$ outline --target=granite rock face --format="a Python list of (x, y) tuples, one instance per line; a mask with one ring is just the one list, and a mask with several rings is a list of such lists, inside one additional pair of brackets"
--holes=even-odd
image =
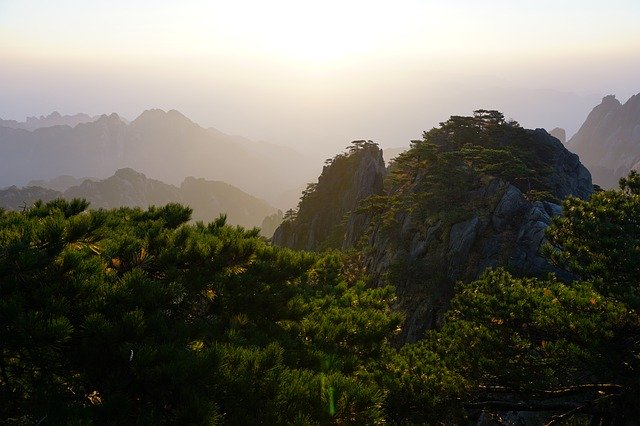
[[(393, 227), (374, 226), (369, 236), (369, 247), (365, 257), (368, 269), (383, 283), (388, 281), (395, 286), (398, 295), (397, 308), (407, 313), (402, 337), (403, 341), (414, 341), (422, 337), (425, 330), (438, 324), (453, 294), (455, 281), (470, 281), (479, 277), (486, 268), (505, 267), (517, 275), (541, 276), (552, 271), (562, 278), (569, 278), (566, 272), (556, 269), (540, 255), (539, 250), (544, 242), (545, 231), (554, 216), (561, 214), (559, 201), (568, 196), (589, 197), (593, 191), (590, 173), (580, 162), (578, 156), (568, 151), (559, 140), (541, 129), (523, 131), (529, 143), (534, 144), (545, 169), (545, 186), (550, 194), (538, 200), (534, 193), (527, 193), (511, 182), (497, 177), (485, 179), (481, 185), (468, 187), (457, 199), (464, 200), (464, 208), (453, 204), (441, 208), (444, 219), (426, 218), (416, 213), (416, 204), (408, 210), (397, 212)], [(398, 190), (401, 198), (409, 201), (425, 189), (420, 185), (421, 171), (416, 169), (410, 184)], [(458, 212), (452, 218), (448, 211)], [(428, 196), (424, 203), (431, 203)]]
[[(570, 278), (562, 271), (557, 270), (540, 255), (539, 250), (545, 239), (545, 231), (555, 216), (561, 214), (560, 200), (568, 196), (589, 197), (593, 191), (590, 173), (581, 163), (577, 155), (568, 151), (559, 140), (542, 129), (528, 130), (501, 122), (453, 117), (446, 131), (436, 129), (405, 154), (386, 179), (379, 148), (372, 146), (359, 150), (326, 166), (316, 185), (311, 185), (301, 201), (299, 211), (277, 229), (272, 240), (276, 244), (305, 250), (321, 250), (325, 248), (359, 248), (374, 285), (392, 284), (397, 291), (396, 308), (405, 313), (405, 322), (400, 340), (410, 342), (421, 339), (426, 329), (439, 325), (453, 295), (456, 281), (474, 281), (487, 268), (504, 267), (517, 275), (540, 276), (552, 271), (561, 277)], [(499, 153), (513, 155), (491, 174), (480, 170), (484, 163), (473, 163), (484, 153), (494, 161), (500, 161)], [(532, 171), (508, 173), (519, 157), (527, 161)], [(380, 194), (367, 202), (360, 202), (367, 197)], [(498, 116), (489, 110), (490, 120)], [(500, 175), (501, 169), (510, 170)]]
[(398, 267), (402, 268), (401, 279), (391, 278), (398, 294), (397, 308), (406, 312), (407, 320), (403, 329), (403, 341), (417, 341), (427, 329), (438, 324), (454, 291), (453, 285), (458, 280), (469, 281), (478, 277), (486, 268), (504, 266), (517, 275), (541, 276), (552, 271), (561, 278), (569, 278), (566, 272), (555, 268), (540, 255), (539, 250), (544, 241), (544, 233), (554, 216), (561, 214), (560, 205), (546, 201), (531, 201), (517, 188), (504, 180), (492, 179), (484, 188), (468, 193), (481, 208), (471, 214), (470, 218), (448, 225), (440, 221), (433, 223), (418, 223), (410, 214), (402, 216), (399, 235), (394, 236), (393, 241), (382, 230), (375, 230), (370, 238), (371, 247), (367, 259), (369, 269), (378, 276), (382, 277), (391, 269)]
[(592, 177), (590, 172), (581, 162), (579, 156), (566, 149), (560, 141), (550, 135), (543, 129), (538, 129), (531, 131), (533, 140), (548, 152), (544, 159), (551, 169), (549, 175), (545, 177), (552, 185), (551, 193), (561, 200), (570, 195), (576, 196), (582, 198), (588, 197), (593, 191)]

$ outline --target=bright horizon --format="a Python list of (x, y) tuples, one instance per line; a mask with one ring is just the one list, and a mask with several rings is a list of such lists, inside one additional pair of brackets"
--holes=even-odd
[(564, 127), (571, 136), (604, 94), (615, 94), (622, 103), (640, 90), (637, 78), (640, 73), (640, 4), (636, 1), (505, 1), (369, 1), (175, 2), (111, 1), (78, 2), (0, 1), (0, 118), (20, 120), (57, 110), (62, 114), (87, 113), (92, 115), (115, 112), (131, 120), (148, 108), (177, 109), (204, 127), (214, 127), (224, 132), (317, 152), (332, 153), (353, 139), (371, 139), (386, 147), (402, 146), (451, 115), (467, 115), (477, 108), (495, 108), (527, 127)]

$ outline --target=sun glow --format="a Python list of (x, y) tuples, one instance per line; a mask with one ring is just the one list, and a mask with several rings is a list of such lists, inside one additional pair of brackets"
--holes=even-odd
[(349, 2), (337, 1), (328, 1), (317, 3), (294, 1), (276, 1), (272, 2), (252, 3), (249, 14), (245, 2), (234, 2), (222, 7), (213, 7), (211, 13), (226, 34), (233, 34), (234, 42), (239, 43), (245, 48), (266, 56), (277, 57), (312, 66), (331, 65), (351, 57), (359, 57), (367, 55), (398, 42), (403, 34), (393, 23), (394, 19), (402, 19), (403, 9), (388, 3), (356, 1)]

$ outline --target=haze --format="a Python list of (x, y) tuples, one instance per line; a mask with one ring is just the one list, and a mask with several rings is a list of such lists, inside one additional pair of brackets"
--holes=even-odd
[(330, 156), (354, 139), (372, 139), (384, 147), (402, 146), (453, 114), (469, 114), (476, 108), (498, 109), (528, 127), (564, 127), (570, 137), (603, 95), (611, 93), (623, 101), (637, 91), (640, 72), (640, 3), (634, 0), (586, 1), (365, 1), (240, 1), (228, 2), (206, 1), (112, 1), (0, 1), (0, 118), (22, 120), (27, 116), (47, 114), (54, 110), (64, 114), (83, 112), (91, 115), (116, 112), (131, 120), (147, 108), (177, 109), (203, 126)]

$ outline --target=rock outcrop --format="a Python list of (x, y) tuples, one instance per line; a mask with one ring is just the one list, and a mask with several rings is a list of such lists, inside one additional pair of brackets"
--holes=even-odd
[(475, 279), (487, 268), (506, 267), (515, 274), (541, 276), (552, 271), (561, 278), (570, 278), (566, 272), (555, 268), (540, 255), (539, 250), (544, 241), (544, 234), (553, 217), (561, 213), (560, 205), (546, 201), (528, 199), (519, 189), (508, 182), (496, 178), (491, 180), (482, 188), (468, 192), (469, 201), (479, 208), (474, 211), (469, 211), (469, 218), (448, 224), (441, 220), (422, 222), (410, 214), (403, 214), (398, 217), (399, 222), (395, 229), (396, 234), (390, 238), (389, 231), (378, 228), (372, 233), (367, 258), (367, 267), (378, 277), (387, 277), (396, 288), (398, 295), (398, 308), (407, 313), (407, 321), (403, 330), (403, 338), (407, 341), (414, 341), (420, 338), (426, 329), (438, 324), (454, 289), (454, 283), (459, 280), (467, 281)]
[(323, 171), (317, 184), (310, 185), (301, 201), (298, 213), (290, 212), (272, 238), (275, 244), (306, 250), (321, 250), (325, 248), (359, 248), (374, 285), (393, 284), (397, 293), (397, 308), (407, 314), (401, 340), (414, 341), (420, 338), (426, 329), (438, 325), (454, 292), (454, 282), (474, 280), (488, 267), (506, 267), (516, 275), (544, 275), (550, 271), (569, 279), (565, 271), (557, 270), (540, 255), (539, 250), (544, 241), (545, 230), (555, 216), (561, 213), (560, 201), (569, 195), (586, 198), (593, 192), (590, 172), (580, 163), (578, 156), (566, 150), (560, 140), (541, 129), (531, 130), (523, 129), (516, 123), (506, 122), (500, 112), (479, 110), (473, 117), (453, 117), (439, 128), (426, 132), (423, 141), (414, 141), (410, 150), (391, 164), (386, 178), (380, 150), (372, 144), (361, 145), (349, 155), (338, 156)]
[(550, 169), (545, 174), (544, 178), (547, 183), (547, 189), (560, 200), (565, 198), (570, 195), (576, 196), (582, 198), (587, 198), (593, 191), (593, 185), (591, 173), (581, 162), (579, 157), (564, 147), (562, 143), (542, 129), (527, 130), (531, 141), (535, 144), (538, 157), (538, 161), (542, 161), (548, 165)]
[(370, 219), (369, 214), (357, 212), (360, 202), (373, 195), (383, 194), (383, 180), (386, 173), (382, 152), (377, 145), (367, 141), (355, 141), (349, 154), (338, 155), (325, 166), (316, 184), (310, 184), (300, 201), (298, 210), (293, 217), (290, 211), (289, 216), (285, 216), (285, 220), (275, 231), (272, 241), (276, 245), (305, 250), (320, 250), (326, 248), (349, 248), (355, 245), (369, 225)]
[[(392, 175), (405, 176), (400, 185), (391, 185), (389, 197), (402, 207), (394, 211), (393, 220), (378, 220), (371, 233), (365, 257), (369, 270), (383, 282), (394, 284), (398, 295), (397, 306), (407, 314), (402, 338), (406, 341), (414, 341), (420, 338), (426, 329), (437, 325), (454, 291), (454, 282), (474, 280), (488, 267), (507, 267), (513, 274), (541, 276), (551, 271), (564, 278), (569, 278), (566, 272), (556, 269), (540, 255), (539, 250), (544, 241), (545, 230), (554, 216), (561, 213), (559, 201), (570, 195), (585, 198), (593, 192), (590, 174), (575, 155), (564, 148), (560, 141), (543, 130), (510, 129), (504, 124), (492, 124), (493, 128), (484, 131), (482, 124), (470, 134), (468, 128), (473, 121), (469, 119), (458, 127), (455, 120), (446, 124), (446, 133), (437, 129), (425, 135), (425, 142), (418, 142)], [(519, 171), (506, 173), (499, 168), (489, 174), (479, 173), (477, 166), (455, 170), (461, 164), (446, 159), (458, 150), (458, 161), (474, 163), (485, 154), (494, 158), (496, 149), (504, 150), (527, 160), (534, 173), (522, 171), (538, 178), (535, 183), (518, 176)], [(470, 151), (469, 144), (457, 149), (458, 132), (470, 143), (486, 144), (487, 152), (477, 147)], [(426, 148), (432, 159), (422, 168), (413, 169)], [(469, 175), (456, 184), (456, 173)], [(434, 140), (438, 148), (429, 148), (428, 142)], [(505, 167), (518, 162), (514, 157)], [(511, 183), (505, 176), (515, 179)], [(446, 167), (438, 166), (441, 161)]]
[(568, 148), (579, 155), (581, 160), (593, 174), (593, 182), (605, 188), (617, 188), (619, 178), (627, 175), (630, 170), (640, 168), (640, 93), (631, 97), (626, 103), (622, 104), (612, 95), (605, 96), (601, 103), (593, 109), (579, 130), (567, 143)]

